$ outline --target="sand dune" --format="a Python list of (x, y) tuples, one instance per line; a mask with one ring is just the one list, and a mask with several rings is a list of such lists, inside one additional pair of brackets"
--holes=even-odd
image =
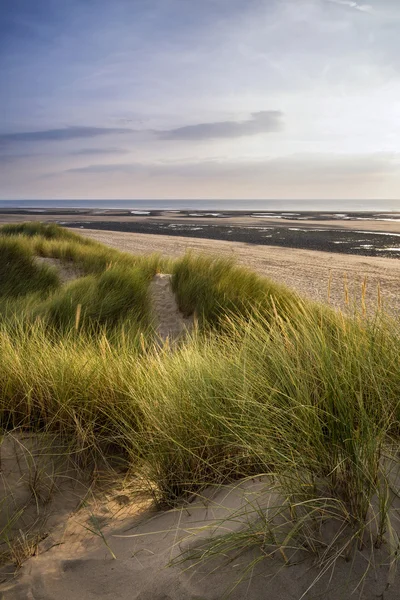
[[(148, 508), (144, 511), (123, 494), (124, 509), (112, 511), (106, 501), (96, 507), (101, 534), (87, 535), (93, 515), (81, 510), (63, 517), (63, 524), (54, 531), (49, 539), (38, 545), (36, 556), (26, 562), (13, 580), (0, 584), (0, 597), (9, 600), (82, 600), (219, 600), (228, 596), (233, 600), (297, 600), (304, 599), (345, 600), (351, 598), (366, 600), (397, 600), (400, 576), (390, 566), (391, 561), (387, 544), (372, 552), (369, 543), (348, 562), (341, 558), (321, 578), (314, 554), (298, 549), (288, 553), (289, 564), (285, 564), (283, 556), (266, 545), (260, 550), (260, 544), (248, 552), (213, 558), (210, 562), (185, 562), (171, 566), (171, 562), (201, 548), (206, 540), (219, 534), (239, 529), (254, 519), (254, 511), (259, 505), (267, 512), (281, 501), (268, 480), (251, 480), (244, 483), (208, 490), (193, 502), (178, 509), (156, 513)], [(158, 251), (163, 254), (175, 257), (190, 249), (222, 256), (233, 256), (239, 263), (296, 289), (301, 293), (317, 300), (327, 301), (329, 285), (332, 305), (345, 307), (345, 284), (353, 297), (360, 297), (363, 283), (367, 276), (367, 301), (371, 305), (376, 301), (378, 283), (388, 306), (395, 310), (400, 308), (400, 260), (373, 258), (179, 237), (84, 230), (82, 234), (122, 250), (138, 254)], [(155, 282), (155, 311), (159, 318), (160, 338), (181, 333), (184, 323), (180, 320), (176, 331), (176, 308), (168, 277), (158, 277)], [(257, 561), (251, 569), (244, 572), (251, 561)], [(118, 505), (118, 494), (112, 501)], [(74, 507), (68, 505), (67, 511), (74, 511)]]

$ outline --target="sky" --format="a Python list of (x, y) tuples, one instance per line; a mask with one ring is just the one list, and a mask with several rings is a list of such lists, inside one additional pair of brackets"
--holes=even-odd
[(0, 13), (0, 199), (219, 198), (336, 199), (400, 199), (400, 0), (133, 0), (1, 0)]

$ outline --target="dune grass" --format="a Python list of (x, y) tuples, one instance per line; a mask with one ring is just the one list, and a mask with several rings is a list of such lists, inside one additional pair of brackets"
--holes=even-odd
[[(148, 286), (154, 274), (167, 266), (168, 261), (163, 261), (160, 256), (136, 257), (113, 250), (54, 225), (27, 223), (20, 225), (8, 225), (0, 229), (0, 248), (5, 259), (0, 268), (0, 314), (17, 322), (41, 319), (54, 329), (65, 332), (75, 328), (89, 329), (93, 332), (105, 326), (109, 332), (118, 325), (135, 334), (140, 330), (146, 331), (151, 323), (150, 301), (148, 295)], [(61, 286), (57, 274), (57, 268), (34, 262), (34, 256), (55, 259), (62, 264), (74, 265), (77, 270), (77, 278), (66, 285)]]
[(35, 293), (44, 294), (57, 288), (59, 284), (57, 274), (51, 269), (46, 266), (40, 266), (35, 264), (33, 252), (29, 245), (20, 240), (10, 239), (0, 237), (0, 296), (13, 298), (31, 293)]
[[(4, 312), (0, 324), (0, 429), (50, 432), (67, 441), (72, 456), (81, 464), (118, 464), (162, 505), (172, 506), (201, 493), (204, 488), (265, 473), (280, 493), (282, 509), (292, 524), (284, 535), (272, 535), (273, 523), (259, 510), (257, 525), (218, 541), (220, 551), (269, 542), (285, 552), (297, 542), (305, 549), (327, 556), (327, 543), (317, 534), (327, 521), (339, 522), (340, 536), (337, 531), (328, 545), (336, 558), (367, 543), (378, 546), (389, 537), (393, 549), (399, 541), (391, 523), (391, 503), (395, 494), (390, 470), (398, 466), (400, 399), (400, 331), (398, 322), (378, 313), (373, 319), (357, 313), (350, 317), (299, 298), (294, 293), (223, 260), (188, 255), (172, 263), (159, 257), (139, 258), (113, 251), (69, 233), (52, 229), (50, 236), (35, 228), (19, 226), (0, 235), (0, 241), (22, 249), (28, 240), (29, 252), (74, 261), (89, 274), (64, 286), (48, 287), (46, 299), (26, 293), (30, 300), (11, 318)], [(173, 275), (173, 286), (182, 312), (198, 316), (199, 327), (173, 350), (167, 345), (161, 348), (153, 343), (149, 307), (148, 284), (155, 272), (168, 268)], [(373, 522), (373, 538), (367, 538)]]
[(245, 316), (256, 311), (264, 315), (271, 314), (273, 304), (279, 308), (279, 312), (282, 317), (290, 313), (291, 307), (295, 305), (297, 296), (285, 287), (260, 277), (244, 268), (238, 267), (233, 260), (213, 258), (188, 253), (181, 259), (177, 260), (173, 266), (173, 277), (172, 284), (181, 310), (185, 315), (196, 314), (201, 324), (214, 326), (221, 323), (228, 314)]
[[(55, 224), (46, 224), (39, 222), (23, 222), (25, 223), (6, 224), (1, 227), (1, 237), (22, 235), (25, 237), (31, 237), (40, 236), (46, 239), (69, 240), (78, 241), (78, 236), (67, 229), (62, 228)], [(91, 242), (83, 238), (78, 242), (84, 245)]]
[(72, 282), (64, 289), (60, 290), (49, 299), (38, 307), (34, 314), (44, 319), (58, 329), (65, 330), (86, 327), (98, 328), (104, 326), (110, 329), (119, 323), (125, 322), (125, 325), (135, 323), (143, 327), (150, 325), (150, 315), (149, 311), (150, 301), (148, 294), (148, 279), (141, 269), (135, 268), (126, 269), (116, 266), (105, 271), (97, 277), (93, 276), (82, 277)]

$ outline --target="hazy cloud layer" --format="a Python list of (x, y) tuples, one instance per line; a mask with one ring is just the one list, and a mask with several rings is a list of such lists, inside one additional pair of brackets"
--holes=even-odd
[(129, 154), (129, 150), (121, 148), (84, 148), (69, 153), (73, 156), (96, 155), (109, 155), (113, 154), (118, 155)]
[[(62, 171), (44, 171), (40, 176), (36, 170), (27, 173), (32, 177), (30, 184), (29, 177), (21, 179), (20, 170), (9, 167), (7, 177), (2, 177), (2, 190), (17, 189), (22, 197), (28, 197), (33, 183), (35, 188), (40, 190), (39, 198), (65, 198), (64, 190), (68, 189), (70, 198), (93, 198), (94, 185), (98, 191), (97, 198), (113, 198), (117, 188), (119, 198), (132, 198), (134, 192), (137, 198), (166, 198), (189, 199), (201, 198), (272, 199), (282, 198), (293, 199), (318, 199), (327, 210), (334, 205), (327, 200), (358, 200), (362, 208), (362, 199), (395, 198), (392, 190), (400, 190), (400, 156), (394, 153), (352, 154), (342, 155), (333, 153), (317, 154), (309, 153), (258, 160), (231, 160), (220, 158), (187, 162), (150, 162), (140, 161), (94, 164), (81, 167), (71, 167)], [(325, 200), (320, 199), (323, 188)], [(45, 162), (43, 168), (49, 167)]]
[(0, 142), (36, 142), (59, 141), (64, 141), (75, 140), (85, 138), (91, 138), (106, 135), (130, 133), (133, 130), (126, 128), (109, 128), (97, 127), (75, 126), (68, 127), (55, 129), (49, 129), (40, 131), (24, 132), (0, 134)]
[(371, 4), (358, 3), (354, 1), (350, 0), (325, 0), (327, 1), (336, 4), (340, 6), (348, 7), (359, 11), (368, 13), (373, 14), (374, 10)]
[(213, 160), (197, 161), (182, 163), (144, 163), (140, 162), (107, 164), (95, 164), (82, 167), (68, 169), (66, 173), (99, 174), (121, 173), (131, 175), (144, 174), (152, 176), (178, 176), (189, 180), (208, 176), (213, 179), (230, 177), (234, 179), (241, 178), (247, 179), (255, 177), (255, 183), (274, 181), (287, 181), (295, 185), (305, 181), (318, 182), (337, 180), (342, 181), (361, 178), (370, 179), (387, 175), (400, 170), (400, 158), (394, 153), (377, 153), (373, 154), (354, 155), (318, 154), (296, 155), (262, 160), (246, 161)]
[(0, 165), (3, 164), (13, 163), (14, 162), (27, 157), (29, 157), (32, 155), (21, 154), (23, 155), (16, 155), (2, 154), (4, 155), (0, 155)]
[(276, 132), (282, 130), (282, 112), (278, 111), (261, 111), (252, 114), (249, 119), (242, 121), (224, 121), (208, 123), (202, 123), (193, 125), (189, 125), (161, 132), (158, 134), (161, 139), (172, 140), (205, 140), (219, 138), (236, 138), (246, 136), (250, 136), (262, 133)]
[[(140, 132), (130, 128), (108, 128), (84, 126), (73, 126), (57, 129), (50, 129), (41, 131), (10, 133), (0, 134), (0, 142), (40, 142), (55, 141), (59, 142), (119, 134), (134, 133), (154, 134), (157, 138), (167, 140), (185, 140), (189, 141), (252, 136), (257, 134), (281, 131), (283, 127), (282, 118), (284, 114), (280, 111), (260, 111), (252, 114), (248, 119), (241, 121), (225, 121), (205, 123), (200, 123), (162, 131), (145, 129)], [(81, 149), (72, 152), (77, 155), (94, 154), (122, 154), (130, 151), (125, 149), (101, 147), (97, 148)]]

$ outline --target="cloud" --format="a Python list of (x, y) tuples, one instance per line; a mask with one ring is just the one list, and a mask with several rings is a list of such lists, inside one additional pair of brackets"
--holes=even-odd
[(374, 13), (374, 10), (372, 6), (368, 4), (360, 4), (354, 1), (350, 0), (327, 0), (328, 2), (347, 7), (352, 8), (361, 12), (364, 12), (372, 14)]
[(70, 153), (72, 155), (106, 155), (115, 154), (120, 155), (129, 153), (129, 150), (121, 148), (87, 148), (83, 149), (77, 150)]
[(127, 128), (106, 128), (96, 127), (74, 126), (56, 129), (50, 129), (38, 131), (0, 134), (0, 142), (29, 142), (52, 141), (66, 141), (75, 139), (90, 138), (105, 135), (130, 133), (134, 130)]
[[(77, 126), (29, 132), (7, 133), (0, 134), (0, 143), (15, 142), (30, 142), (67, 141), (115, 134), (138, 133), (151, 134), (162, 140), (205, 140), (219, 138), (235, 138), (279, 131), (282, 129), (282, 119), (283, 113), (279, 111), (259, 111), (251, 114), (251, 117), (243, 121), (223, 121), (190, 125), (167, 130), (137, 130), (129, 128), (105, 128), (99, 127)], [(89, 148), (75, 151), (71, 154), (78, 155), (103, 154), (124, 154), (130, 151), (118, 148)]]
[(42, 156), (40, 155), (25, 154), (17, 155), (7, 155), (3, 154), (5, 155), (0, 155), (0, 165), (3, 164), (10, 164), (18, 161), (22, 159), (35, 157), (36, 156)]
[(114, 161), (97, 162), (78, 168), (68, 164), (62, 167), (43, 161), (42, 170), (22, 171), (27, 174), (25, 180), (21, 176), (21, 169), (6, 167), (2, 181), (3, 197), (68, 198), (137, 198), (215, 199), (272, 198), (349, 200), (365, 198), (397, 198), (400, 179), (400, 154), (388, 152), (370, 152), (361, 153), (314, 152), (305, 154), (301, 153), (256, 159), (249, 156), (240, 159), (218, 156), (214, 156), (209, 159), (195, 158), (164, 162), (147, 157), (140, 160)]
[(371, 180), (385, 176), (398, 170), (400, 165), (398, 155), (390, 153), (361, 154), (340, 155), (334, 154), (313, 154), (293, 155), (261, 160), (222, 160), (216, 159), (187, 162), (165, 163), (158, 162), (150, 163), (132, 163), (98, 164), (68, 169), (66, 173), (98, 174), (109, 174), (114, 173), (132, 175), (148, 175), (152, 177), (168, 178), (172, 176), (189, 180), (194, 179), (229, 180), (234, 187), (239, 179), (286, 185), (307, 184), (311, 186), (316, 183), (328, 185), (333, 183), (363, 180)]
[[(60, 158), (67, 156), (80, 156), (103, 155), (125, 155), (131, 153), (127, 149), (111, 147), (112, 148), (87, 148), (76, 150), (71, 152), (63, 153), (56, 155)], [(0, 165), (14, 163), (26, 159), (31, 159), (47, 157), (55, 157), (54, 153), (47, 152), (45, 153), (41, 152), (39, 153), (8, 154), (0, 154)]]
[[(98, 164), (90, 165), (83, 167), (76, 167), (68, 169), (64, 172), (71, 173), (92, 173), (96, 174), (109, 173), (131, 173), (136, 172), (145, 168), (145, 165), (138, 163), (124, 163), (120, 164)], [(151, 165), (152, 167), (155, 165)]]
[(160, 132), (156, 132), (161, 139), (170, 140), (205, 140), (219, 138), (235, 138), (279, 131), (282, 129), (282, 119), (283, 113), (279, 111), (262, 111), (251, 114), (251, 118), (244, 121), (224, 121), (189, 125), (173, 129)]

